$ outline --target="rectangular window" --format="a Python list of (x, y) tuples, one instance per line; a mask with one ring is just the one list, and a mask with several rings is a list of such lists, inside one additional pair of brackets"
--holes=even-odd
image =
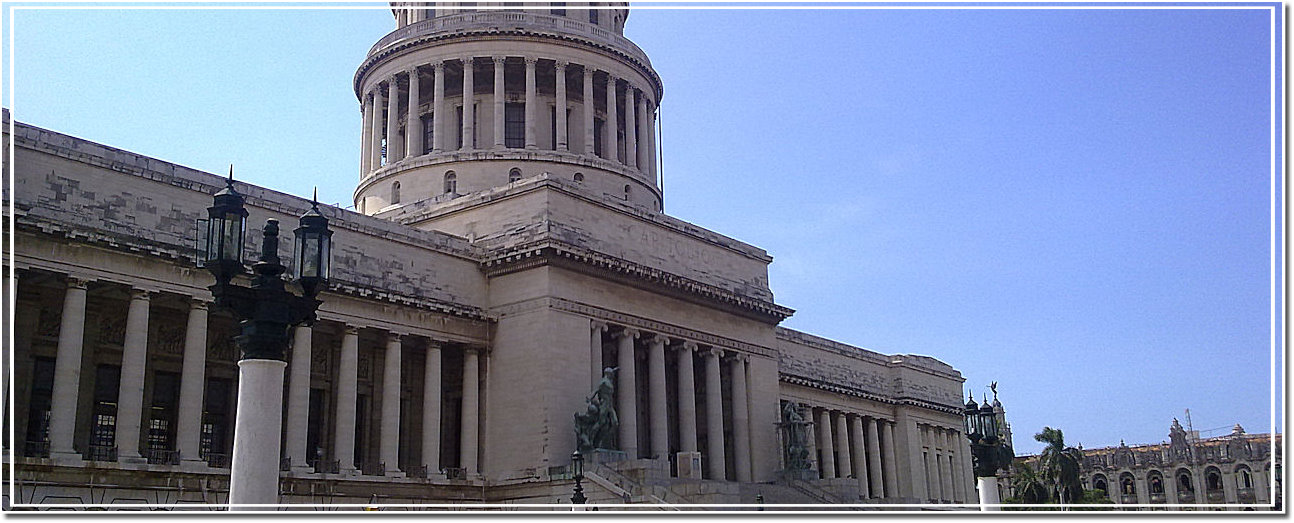
[(551, 14), (557, 16), (566, 16), (565, 2), (552, 2)]
[(228, 437), (230, 425), (228, 421), (232, 418), (230, 397), (232, 390), (232, 381), (228, 379), (210, 378), (206, 383), (203, 418), (199, 446), (199, 454), (201, 458), (212, 462), (210, 456), (214, 454), (225, 455), (229, 453), (231, 449)]
[(309, 409), (308, 413), (306, 442), (307, 464), (312, 467), (317, 466), (317, 461), (323, 458), (323, 448), (321, 444), (321, 431), (324, 425), (324, 419), (326, 390), (322, 389), (311, 388), (309, 395)]
[(604, 120), (596, 118), (594, 120), (594, 130), (593, 134), (594, 142), (594, 155), (601, 157), (603, 154), (603, 134)]
[(589, 15), (589, 23), (594, 24), (599, 24), (599, 12), (596, 8), (595, 10), (591, 5), (588, 11)]
[(94, 404), (92, 412), (92, 419), (89, 454), (89, 460), (109, 461), (114, 459), (116, 419), (119, 391), (120, 367), (113, 365), (99, 365), (96, 369), (94, 389)]
[(525, 103), (505, 103), (505, 146), (509, 148), (525, 148)]
[(147, 449), (154, 451), (165, 451), (174, 450), (174, 442), (179, 390), (179, 375), (175, 373), (163, 372), (155, 372), (154, 379), (147, 437)]
[[(55, 358), (34, 357), (33, 378), (26, 436), (26, 441), (43, 448), (48, 441), (48, 433), (55, 362)], [(44, 455), (43, 451), (38, 453), (34, 447), (26, 454), (30, 456), (38, 455)]]
[(434, 144), (434, 121), (433, 114), (429, 113), (421, 117), (423, 132), (423, 138), (422, 153), (426, 154), (432, 151)]

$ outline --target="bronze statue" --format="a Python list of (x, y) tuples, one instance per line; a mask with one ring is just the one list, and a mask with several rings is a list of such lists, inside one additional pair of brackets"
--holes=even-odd
[(614, 405), (614, 380), (615, 368), (604, 368), (602, 379), (587, 400), (585, 412), (575, 414), (575, 427), (577, 446), (581, 453), (590, 453), (596, 449), (610, 449), (615, 447), (615, 437), (618, 420)]

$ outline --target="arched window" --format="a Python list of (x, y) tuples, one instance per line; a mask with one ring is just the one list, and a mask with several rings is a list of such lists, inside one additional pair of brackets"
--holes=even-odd
[(1222, 490), (1222, 483), (1220, 474), (1215, 470), (1208, 470), (1206, 478), (1206, 487), (1208, 491), (1218, 491)]
[(1098, 475), (1093, 478), (1092, 483), (1094, 490), (1100, 490), (1104, 492), (1108, 497), (1108, 484), (1105, 476)]
[(1187, 471), (1179, 471), (1178, 476), (1178, 492), (1194, 492), (1191, 476)]
[(1162, 480), (1160, 476), (1156, 475), (1151, 477), (1149, 486), (1151, 494), (1164, 494), (1164, 489)]
[(394, 181), (391, 186), (391, 191), (390, 204), (396, 204), (400, 203), (400, 181)]
[(574, 181), (579, 182), (583, 182), (584, 180), (584, 175), (581, 173), (578, 173), (578, 172), (574, 174)]
[(596, 25), (599, 23), (599, 11), (595, 8), (593, 3), (590, 3), (590, 9), (588, 9), (589, 17), (589, 23)]
[(521, 179), (522, 175), (520, 168), (512, 168), (509, 172), (509, 183), (515, 182)]
[(1240, 476), (1240, 487), (1245, 489), (1249, 489), (1253, 488), (1252, 477), (1248, 469), (1242, 469)]
[(624, 199), (627, 200), (629, 199), (631, 191), (631, 186), (626, 184), (624, 187)]
[(444, 176), (444, 193), (449, 194), (456, 194), (456, 174), (452, 171), (448, 171)]

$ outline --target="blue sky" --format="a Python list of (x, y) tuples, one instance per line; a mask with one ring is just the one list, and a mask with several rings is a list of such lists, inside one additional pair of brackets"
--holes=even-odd
[[(775, 257), (769, 275), (778, 303), (798, 310), (784, 325), (878, 351), (932, 355), (959, 368), (978, 397), (996, 379), (1022, 454), (1041, 448), (1030, 436), (1045, 426), (1062, 428), (1069, 443), (1090, 446), (1165, 440), (1171, 420), (1189, 408), (1197, 430), (1242, 424), (1251, 433), (1271, 430), (1271, 10), (1235, 9), (945, 9), (635, 10), (625, 33), (647, 53), (666, 85), (662, 106), (666, 212), (766, 249)], [(318, 183), (321, 201), (349, 203), (358, 172), (360, 112), (350, 81), (365, 52), (395, 25), (383, 9), (149, 10), (25, 9), (13, 15), (13, 77), (5, 66), (5, 103), (20, 121), (219, 174), (232, 162), (242, 180), (304, 196)], [(2, 21), (5, 64), (10, 64), (9, 10)]]

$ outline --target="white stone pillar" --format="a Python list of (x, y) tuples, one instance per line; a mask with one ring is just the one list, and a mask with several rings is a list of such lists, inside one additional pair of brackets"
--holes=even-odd
[(411, 158), (423, 154), (422, 126), (419, 107), (421, 103), (420, 98), (420, 80), (417, 65), (408, 70), (409, 83), (408, 106), (406, 129), (406, 135), (405, 158)]
[(851, 444), (854, 458), (852, 465), (859, 483), (859, 497), (864, 500), (870, 498), (869, 464), (875, 461), (875, 458), (869, 457), (863, 430), (863, 417), (859, 415), (850, 415), (848, 419)]
[(433, 341), (428, 341), (424, 371), (424, 390), (423, 399), (422, 462), (426, 466), (428, 475), (438, 474), (441, 470), (440, 459), (442, 400), (441, 390), (442, 384), (441, 366), (442, 362), (440, 343)]
[(951, 449), (948, 445), (947, 430), (941, 428), (937, 428), (934, 433), (936, 434), (939, 444), (943, 448), (939, 457), (940, 461), (941, 494), (941, 499), (945, 502), (952, 503), (955, 497), (953, 481), (952, 455)]
[(474, 139), (475, 135), (474, 122), (474, 66), (472, 57), (466, 57), (462, 59), (463, 69), (463, 80), (462, 113), (463, 117), (462, 126), (462, 150), (469, 150), (474, 149)]
[(590, 380), (588, 390), (590, 393), (596, 389), (601, 380), (604, 369), (604, 365), (602, 357), (602, 333), (607, 330), (607, 325), (603, 322), (596, 320), (591, 320), (590, 345), (589, 349), (590, 353)]
[(568, 151), (567, 95), (566, 86), (566, 71), (567, 61), (557, 61), (555, 65), (555, 73), (556, 77), (555, 84), (556, 118), (555, 122), (556, 132), (554, 139), (555, 150)]
[(694, 342), (688, 341), (681, 345), (678, 355), (677, 370), (678, 374), (677, 387), (678, 414), (679, 420), (680, 452), (694, 452), (698, 450), (698, 445), (696, 421), (696, 394), (694, 380), (693, 352), (697, 350), (697, 346)]
[(594, 124), (594, 113), (595, 109), (594, 104), (593, 70), (586, 65), (583, 68), (583, 101), (584, 139), (584, 155), (588, 157), (595, 157)]
[(116, 445), (118, 449), (118, 461), (139, 463), (144, 461), (139, 448), (140, 437), (143, 415), (143, 397), (148, 337), (150, 297), (148, 290), (130, 289), (130, 298), (122, 356), (119, 386), (118, 405), (116, 420)]
[(747, 483), (753, 482), (750, 449), (749, 410), (749, 400), (746, 375), (746, 360), (744, 355), (739, 355), (733, 358), (730, 370), (732, 378), (732, 388), (731, 399), (733, 412), (732, 417), (734, 445), (733, 445), (736, 480)]
[(830, 412), (827, 408), (822, 408), (819, 413), (818, 422), (819, 447), (821, 450), (821, 464), (820, 468), (823, 479), (830, 479), (838, 477), (835, 465), (833, 428), (831, 423)]
[(465, 350), (463, 369), (462, 411), (461, 416), (462, 421), (460, 445), (460, 463), (468, 475), (473, 476), (479, 473), (478, 462), (479, 418), (479, 370), (478, 351), (472, 347)]
[(951, 468), (954, 481), (954, 501), (962, 503), (969, 502), (966, 494), (965, 471), (963, 467), (963, 462), (961, 448), (961, 441), (964, 439), (959, 431), (955, 430), (949, 430), (948, 434), (948, 451), (950, 454)]
[(651, 136), (653, 127), (651, 122), (653, 118), (648, 108), (648, 102), (647, 91), (639, 93), (637, 108), (639, 113), (637, 119), (639, 136), (636, 160), (636, 165), (645, 173), (650, 173), (651, 141)]
[(726, 462), (724, 442), (721, 386), (720, 359), (721, 351), (716, 348), (712, 348), (705, 352), (706, 405), (707, 421), (707, 451), (709, 479), (714, 480), (726, 480)]
[(854, 471), (848, 437), (849, 431), (845, 412), (838, 412), (833, 416), (836, 422), (834, 428), (835, 446), (838, 450), (838, 462), (837, 473), (839, 478), (848, 478), (852, 475), (854, 475)]
[(371, 148), (373, 140), (372, 134), (374, 129), (373, 120), (373, 102), (371, 94), (365, 93), (362, 98), (362, 119), (360, 173), (361, 180), (372, 170), (371, 163)]
[(205, 383), (205, 365), (207, 346), (208, 312), (208, 302), (195, 298), (190, 300), (190, 309), (187, 323), (182, 365), (181, 384), (177, 418), (177, 447), (182, 463), (199, 466), (203, 464), (199, 455), (200, 445), (200, 433)]
[(885, 460), (880, 448), (880, 441), (882, 434), (883, 421), (877, 418), (869, 417), (866, 422), (865, 440), (868, 470), (864, 473), (860, 473), (860, 476), (864, 474), (870, 475), (870, 487), (873, 493), (872, 498), (885, 498), (887, 491), (886, 482), (883, 478), (883, 464)]
[(649, 377), (648, 394), (649, 394), (651, 451), (653, 459), (668, 460), (669, 444), (667, 414), (667, 406), (665, 358), (665, 345), (668, 339), (662, 335), (658, 334), (648, 340), (648, 371)]
[(617, 132), (618, 124), (617, 107), (616, 78), (608, 72), (607, 77), (607, 97), (606, 122), (604, 126), (603, 158), (618, 163), (618, 139)]
[(505, 148), (505, 105), (506, 101), (505, 84), (505, 63), (506, 57), (502, 56), (492, 56), (494, 77), (493, 86), (493, 106), (494, 148), (499, 149)]
[(884, 471), (883, 488), (879, 497), (900, 497), (900, 492), (896, 470), (897, 459), (896, 452), (896, 444), (894, 434), (894, 423), (876, 418), (876, 427), (880, 432), (881, 444), (883, 453), (882, 470)]
[(282, 420), (281, 415), (285, 361), (270, 359), (244, 359), (239, 362), (238, 405), (233, 446), (229, 496), (230, 510), (264, 510), (269, 507), (258, 507), (249, 505), (277, 504), (279, 500), (279, 475)]
[(635, 119), (635, 109), (636, 105), (635, 94), (635, 90), (631, 85), (627, 84), (625, 96), (625, 140), (626, 146), (625, 163), (631, 168), (637, 168), (637, 150), (636, 133), (637, 125)]
[(295, 327), (291, 352), (291, 359), (289, 367), (288, 417), (285, 440), (286, 453), (294, 472), (305, 473), (311, 472), (307, 459), (306, 441), (308, 428), (309, 402), (312, 350), (312, 327), (306, 324)]
[(433, 152), (440, 152), (444, 150), (444, 123), (446, 119), (445, 100), (444, 96), (445, 86), (444, 61), (439, 61), (432, 64), (433, 68), (433, 105), (432, 110)]
[(339, 360), (336, 417), (334, 435), (333, 458), (339, 461), (339, 473), (353, 475), (357, 473), (354, 460), (356, 409), (357, 404), (358, 328), (350, 325), (345, 325), (343, 335)]
[(399, 450), (399, 434), (401, 410), (401, 341), (402, 335), (391, 331), (388, 335), (385, 353), (382, 388), (381, 437), (379, 448), (379, 454), (387, 476), (402, 477), (403, 473), (399, 468), (398, 454)]
[(382, 167), (382, 146), (384, 122), (384, 110), (386, 103), (380, 84), (374, 86), (372, 94), (373, 102), (373, 113), (372, 142), (370, 150), (370, 172), (378, 170)]
[(69, 276), (61, 316), (55, 366), (55, 378), (52, 386), (49, 428), (49, 441), (51, 457), (69, 461), (80, 461), (80, 456), (76, 454), (73, 445), (75, 422), (77, 418), (79, 385), (84, 337), (85, 309), (87, 280)]
[(399, 145), (398, 137), (399, 133), (399, 115), (398, 111), (399, 101), (399, 89), (397, 77), (393, 74), (388, 79), (388, 87), (389, 93), (387, 99), (387, 149), (387, 165), (393, 164), (403, 157), (398, 153)]
[(533, 57), (525, 57), (525, 94), (526, 98), (525, 107), (525, 148), (530, 149), (537, 149), (537, 108), (536, 67), (537, 59)]
[(635, 459), (639, 457), (637, 444), (637, 394), (634, 343), (634, 339), (639, 337), (639, 331), (626, 328), (617, 334), (618, 348), (618, 369), (616, 373), (616, 383), (617, 411), (619, 422), (618, 441), (620, 450), (625, 452), (628, 459)]
[(650, 166), (647, 173), (654, 183), (658, 178), (658, 167), (657, 163), (658, 147), (656, 133), (656, 128), (657, 108), (655, 104), (649, 102), (647, 115), (643, 118), (646, 122), (648, 129), (647, 136), (649, 140), (649, 144), (647, 148), (648, 164)]
[(982, 477), (978, 479), (977, 485), (979, 492), (979, 498), (982, 511), (1000, 511), (1000, 499), (998, 489), (998, 482), (996, 477)]

